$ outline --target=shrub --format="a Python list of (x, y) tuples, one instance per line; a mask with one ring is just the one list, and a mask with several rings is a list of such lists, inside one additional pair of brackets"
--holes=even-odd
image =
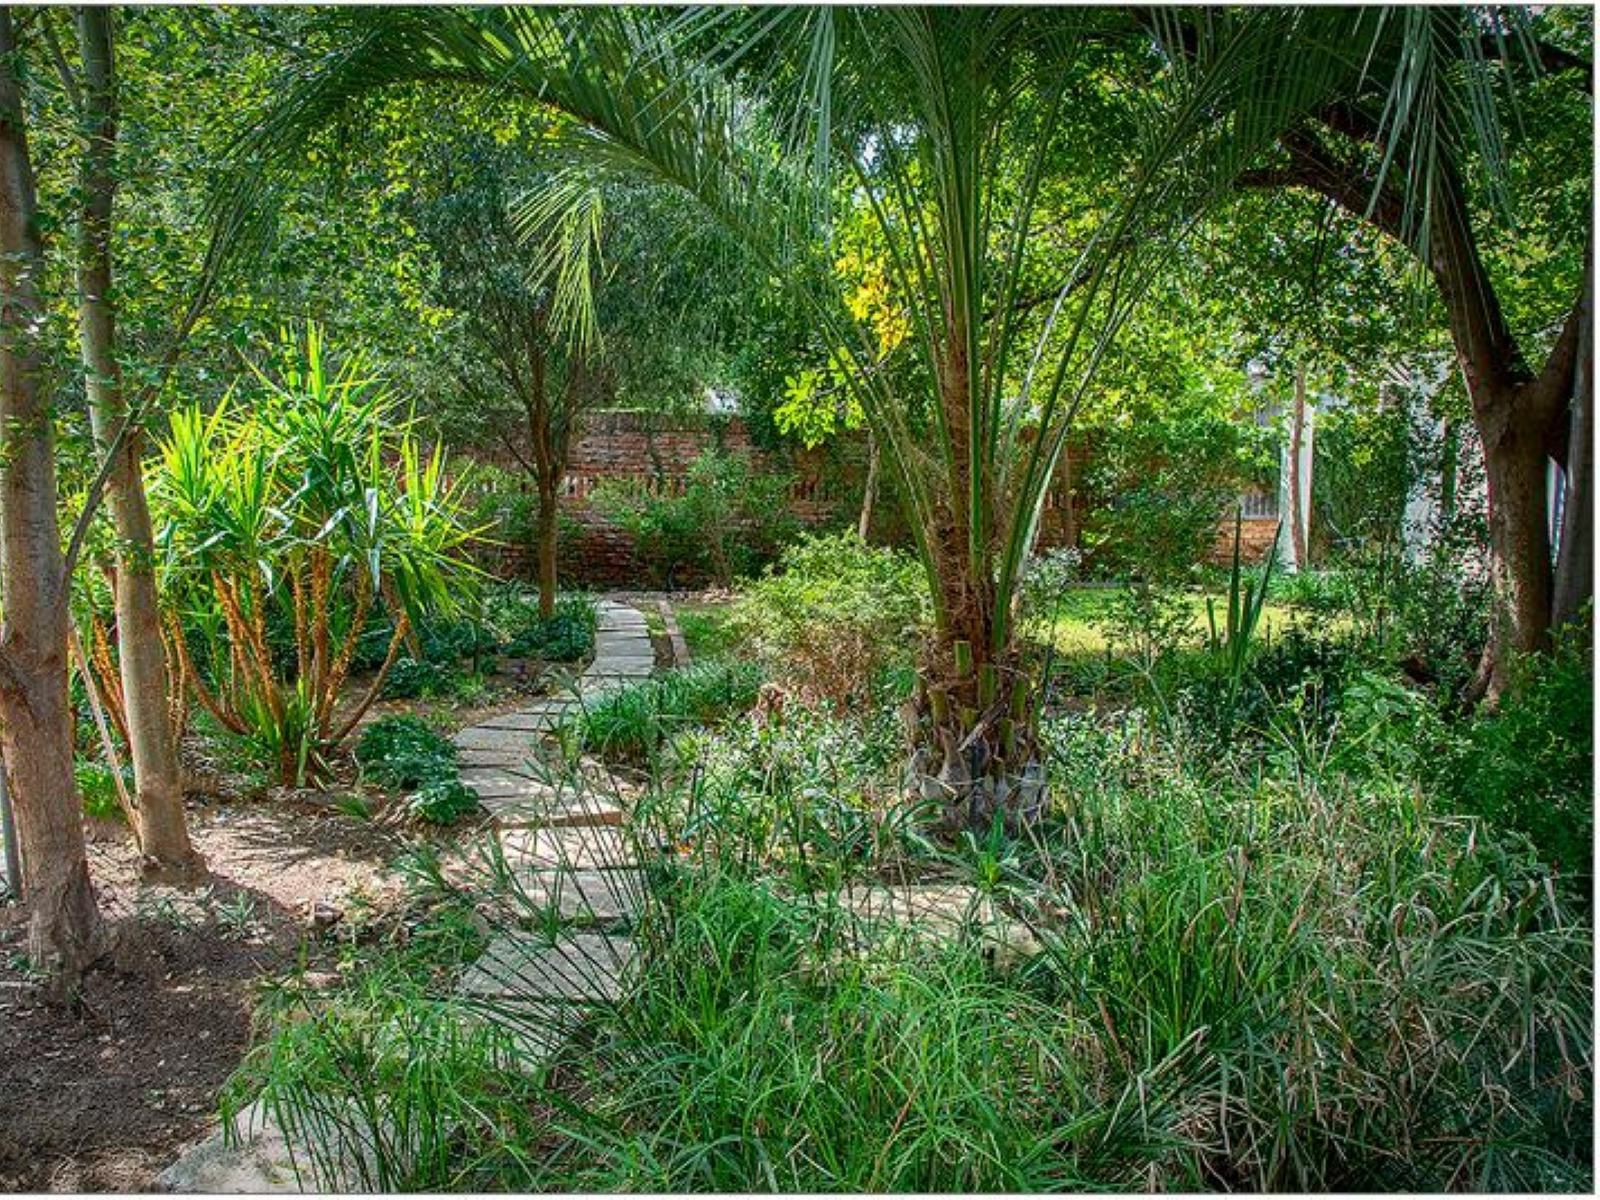
[(732, 622), (754, 655), (779, 682), (800, 696), (840, 707), (865, 699), (872, 683), (890, 666), (911, 663), (929, 607), (922, 569), (909, 557), (891, 549), (869, 547), (852, 531), (812, 536), (785, 550), (778, 565), (748, 587), (733, 609)]
[(549, 618), (539, 617), (536, 598), (523, 598), (517, 601), (503, 602), (495, 615), (504, 630), (498, 649), (508, 656), (536, 658), (548, 662), (568, 663), (581, 661), (592, 653), (598, 617), (592, 599), (586, 596), (566, 595), (557, 598), (556, 612)]
[(771, 561), (799, 527), (789, 508), (790, 476), (759, 470), (747, 456), (708, 449), (698, 456), (687, 470), (681, 494), (648, 495), (620, 480), (598, 488), (594, 499), (603, 512), (629, 532), (637, 554), (654, 570), (663, 586), (673, 587), (684, 570), (704, 571), (721, 586), (730, 587), (735, 577), (752, 573)]
[(1593, 676), (1587, 639), (1581, 630), (1562, 635), (1551, 653), (1532, 656), (1518, 664), (1515, 684), (1494, 713), (1471, 719), (1447, 741), (1434, 761), (1442, 796), (1457, 811), (1476, 814), (1527, 836), (1547, 860), (1580, 879), (1591, 876), (1594, 817), (1593, 768)]
[(475, 579), (464, 549), (472, 541), (461, 482), (447, 479), (442, 453), (423, 454), (391, 396), (375, 383), (358, 355), (334, 368), (318, 328), (310, 326), (302, 341), (286, 337), (277, 381), (258, 371), (248, 398), (222, 403), (210, 414), (195, 406), (172, 413), (152, 485), (164, 598), (173, 609), (203, 612), (208, 644), (197, 653), (183, 623), (174, 622), (173, 648), (197, 697), (221, 724), (267, 752), (281, 782), (296, 785), (350, 732), (383, 686), (384, 665), (352, 710), (334, 715), (362, 637), (382, 604), (393, 622), (383, 664), (397, 654), (406, 632), (428, 612), (452, 609)]
[[(93, 818), (124, 823), (127, 819), (117, 791), (115, 774), (109, 765), (100, 761), (79, 759), (74, 763), (74, 777), (80, 795), (83, 812)], [(131, 769), (124, 767), (123, 772), (123, 784), (131, 796), (135, 787)]]
[(407, 798), (406, 809), (412, 815), (430, 824), (447, 826), (454, 824), (467, 815), (477, 810), (479, 804), (477, 794), (457, 778), (439, 779), (425, 784)]
[(366, 728), (357, 743), (355, 755), (364, 777), (384, 788), (396, 791), (409, 791), (456, 778), (456, 750), (452, 743), (421, 718), (413, 715), (395, 715), (377, 719)]
[(395, 662), (383, 686), (381, 694), (384, 699), (409, 699), (441, 696), (449, 691), (451, 673), (448, 668), (426, 660), (418, 660), (408, 657), (402, 657)]

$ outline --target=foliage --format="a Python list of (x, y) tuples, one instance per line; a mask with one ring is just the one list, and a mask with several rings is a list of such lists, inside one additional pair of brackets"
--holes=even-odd
[(364, 777), (381, 787), (397, 791), (409, 791), (435, 784), (454, 782), (456, 777), (456, 751), (454, 745), (421, 717), (407, 714), (382, 717), (367, 726), (356, 745), (355, 756)]
[[(126, 823), (127, 816), (118, 793), (116, 780), (113, 770), (108, 764), (93, 760), (79, 759), (74, 762), (74, 776), (84, 814), (97, 819)], [(131, 769), (124, 767), (122, 784), (131, 796), (135, 787)]]
[(1246, 578), (1242, 562), (1242, 511), (1236, 515), (1225, 624), (1219, 629), (1214, 601), (1207, 597), (1208, 650), (1225, 663), (1230, 702), (1236, 698), (1268, 597), (1282, 529), (1280, 525), (1258, 578)]
[(593, 495), (596, 505), (630, 534), (636, 553), (665, 586), (672, 586), (684, 572), (707, 573), (719, 586), (730, 586), (736, 576), (751, 574), (773, 558), (798, 529), (787, 502), (791, 480), (787, 475), (757, 469), (748, 456), (710, 448), (702, 452), (689, 467), (679, 492), (670, 486), (660, 494), (644, 492), (627, 480), (605, 480)]
[(914, 653), (931, 615), (926, 588), (914, 560), (896, 550), (867, 546), (854, 531), (810, 536), (785, 550), (778, 564), (744, 589), (732, 612), (732, 621), (743, 643), (774, 679), (803, 699), (827, 703), (840, 710), (867, 699), (872, 684), (888, 666), (915, 664)]
[(444, 826), (453, 825), (479, 808), (478, 794), (456, 777), (425, 782), (406, 799), (406, 811), (415, 817), (430, 824)]
[[(301, 783), (328, 749), (343, 740), (380, 689), (404, 639), (425, 611), (452, 609), (471, 586), (473, 573), (462, 552), (474, 534), (463, 523), (459, 481), (448, 481), (441, 450), (424, 458), (391, 398), (370, 378), (359, 354), (336, 368), (327, 358), (321, 332), (311, 325), (301, 340), (285, 335), (279, 381), (257, 372), (249, 403), (225, 401), (209, 416), (196, 407), (174, 413), (152, 481), (166, 603), (175, 611), (168, 628), (190, 686), (222, 725), (256, 740), (286, 783)], [(351, 714), (335, 714), (358, 645), (380, 599), (394, 622), (387, 650), (371, 686)], [(197, 670), (181, 614), (204, 614), (211, 633), (205, 651), (206, 675)], [(275, 655), (268, 635), (271, 624), (291, 634), (292, 655)]]
[(571, 663), (580, 661), (592, 654), (598, 618), (593, 599), (584, 595), (564, 594), (557, 599), (556, 612), (548, 619), (538, 616), (537, 597), (526, 597), (518, 593), (502, 593), (496, 597), (490, 619), (499, 631), (498, 651), (510, 656), (535, 658), (548, 662)]
[(579, 745), (607, 760), (635, 765), (645, 765), (676, 735), (697, 726), (712, 726), (753, 706), (762, 677), (758, 666), (744, 662), (697, 663), (653, 679), (616, 690), (588, 703), (571, 726)]
[(1553, 651), (1519, 662), (1515, 683), (1496, 712), (1471, 719), (1447, 734), (1441, 752), (1432, 762), (1432, 772), (1445, 802), (1457, 811), (1479, 815), (1498, 826), (1527, 835), (1545, 859), (1576, 879), (1592, 878), (1594, 814), (1593, 775), (1593, 673), (1586, 615), (1578, 628), (1562, 632)]

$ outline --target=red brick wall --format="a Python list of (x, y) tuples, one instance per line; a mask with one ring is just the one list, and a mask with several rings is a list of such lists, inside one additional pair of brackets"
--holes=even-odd
[[(849, 519), (860, 502), (865, 448), (857, 441), (826, 451), (765, 452), (754, 445), (743, 422), (736, 417), (672, 418), (630, 410), (592, 414), (572, 452), (562, 500), (564, 535), (561, 548), (562, 571), (568, 579), (591, 586), (637, 586), (645, 576), (628, 533), (602, 516), (589, 498), (601, 480), (625, 479), (650, 492), (681, 490), (689, 465), (711, 446), (749, 455), (758, 468), (794, 475), (788, 504), (793, 515), (810, 526), (836, 518)], [(1046, 547), (1076, 544), (1090, 502), (1081, 485), (1092, 448), (1083, 441), (1070, 442), (1044, 504), (1039, 543)], [(531, 577), (531, 547), (507, 544), (485, 555), (485, 566), (505, 576)], [(1265, 553), (1277, 524), (1275, 517), (1244, 520), (1245, 556), (1257, 562)], [(1210, 560), (1224, 564), (1232, 559), (1232, 517), (1221, 522)], [(510, 455), (489, 453), (477, 456), (515, 475), (521, 470)], [(892, 513), (880, 502), (881, 533), (894, 537)], [(880, 501), (891, 485), (883, 481)]]

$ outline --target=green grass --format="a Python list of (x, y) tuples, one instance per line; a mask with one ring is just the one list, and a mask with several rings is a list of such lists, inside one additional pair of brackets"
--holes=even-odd
[[(1067, 655), (1103, 655), (1113, 647), (1105, 625), (1121, 588), (1075, 588), (1061, 595), (1050, 613), (1034, 617), (1027, 625), (1027, 634), (1042, 642), (1052, 642), (1058, 652)], [(1197, 641), (1203, 639), (1208, 628), (1206, 602), (1208, 595), (1217, 606), (1219, 622), (1226, 611), (1227, 593), (1225, 586), (1209, 592), (1190, 592), (1183, 597), (1191, 612), (1188, 636)], [(1269, 601), (1263, 610), (1257, 636), (1270, 638), (1278, 635), (1301, 617), (1296, 609), (1288, 604)], [(1319, 618), (1319, 624), (1326, 625), (1326, 618)]]
[(741, 640), (731, 621), (732, 607), (731, 603), (691, 603), (681, 602), (674, 605), (675, 614), (692, 660), (696, 662), (721, 660), (736, 655)]

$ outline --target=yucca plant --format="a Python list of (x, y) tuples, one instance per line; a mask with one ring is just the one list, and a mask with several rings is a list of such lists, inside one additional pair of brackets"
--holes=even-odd
[(1236, 514), (1225, 625), (1219, 630), (1214, 598), (1207, 596), (1208, 650), (1225, 664), (1230, 705), (1237, 698), (1262, 614), (1267, 603), (1283, 527), (1281, 521), (1265, 556), (1262, 572), (1254, 580), (1246, 576), (1242, 561), (1242, 507)]
[[(320, 331), (313, 325), (298, 339), (285, 334), (279, 378), (254, 369), (248, 405), (228, 399), (209, 415), (194, 407), (174, 413), (150, 487), (158, 505), (169, 640), (183, 677), (205, 707), (226, 727), (264, 746), (284, 782), (302, 784), (323, 753), (347, 737), (376, 696), (416, 620), (424, 611), (453, 611), (477, 574), (462, 552), (475, 531), (466, 525), (461, 479), (447, 479), (440, 451), (424, 456), (391, 397), (368, 375), (359, 354), (332, 367)], [(339, 706), (359, 639), (381, 604), (394, 621), (385, 656), (367, 689), (342, 713)], [(292, 656), (275, 653), (269, 629), (276, 622), (292, 629)], [(202, 669), (189, 642), (192, 630), (212, 630)]]

